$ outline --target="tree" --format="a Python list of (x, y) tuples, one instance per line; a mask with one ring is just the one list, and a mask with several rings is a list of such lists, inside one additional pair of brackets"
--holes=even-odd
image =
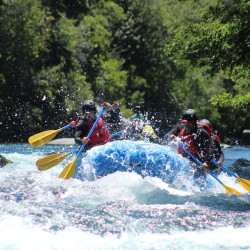
[(176, 35), (174, 40), (167, 44), (166, 49), (167, 55), (173, 54), (178, 55), (177, 63), (187, 63), (197, 67), (202, 67), (205, 73), (212, 75), (219, 74), (233, 82), (233, 89), (228, 88), (229, 92), (225, 92), (214, 96), (210, 100), (212, 104), (222, 107), (232, 107), (237, 110), (245, 109), (245, 112), (249, 112), (250, 104), (250, 84), (249, 80), (250, 72), (249, 66), (250, 62), (249, 35), (250, 25), (250, 5), (248, 1), (231, 0), (233, 1), (221, 1), (216, 5), (205, 8), (198, 22), (182, 26)]
[(29, 115), (30, 104), (37, 93), (31, 81), (35, 68), (39, 67), (39, 57), (41, 52), (46, 50), (46, 40), (48, 36), (46, 24), (46, 15), (41, 6), (40, 1), (36, 0), (12, 0), (10, 1), (3, 1), (0, 7), (0, 32), (1, 34), (0, 45), (0, 103), (1, 107), (0, 118), (3, 124), (1, 127), (1, 139), (10, 138), (14, 140), (20, 139), (21, 134), (25, 133), (29, 123), (28, 119)]
[(124, 103), (124, 93), (127, 82), (127, 72), (123, 68), (124, 60), (117, 55), (111, 45), (113, 38), (113, 36), (122, 22), (126, 18), (122, 8), (118, 5), (111, 1), (100, 1), (97, 7), (90, 10), (87, 15), (84, 15), (78, 27), (82, 32), (82, 54), (85, 56), (86, 60), (84, 67), (86, 74), (87, 81), (90, 82), (96, 100), (100, 103), (107, 100), (112, 101), (117, 100)]
[(2, 37), (0, 41), (0, 102), (1, 106), (0, 115), (1, 121), (3, 125), (0, 127), (2, 136), (0, 140), (4, 141), (8, 140), (15, 141), (23, 140), (27, 141), (28, 136), (43, 129), (54, 127), (57, 122), (65, 123), (72, 114), (70, 114), (70, 110), (75, 108), (81, 103), (83, 98), (92, 97), (90, 86), (86, 81), (79, 56), (77, 47), (80, 42), (79, 29), (76, 28), (74, 21), (66, 18), (65, 16), (61, 15), (60, 19), (56, 20), (51, 16), (49, 11), (46, 11), (38, 0), (34, 1), (28, 0), (14, 0), (10, 1), (4, 1), (0, 8), (0, 30)]

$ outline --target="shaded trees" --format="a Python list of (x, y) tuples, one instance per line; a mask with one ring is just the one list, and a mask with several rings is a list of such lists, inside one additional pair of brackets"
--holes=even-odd
[(29, 114), (36, 102), (36, 96), (40, 94), (31, 80), (34, 74), (40, 69), (39, 60), (40, 53), (46, 50), (46, 42), (48, 35), (45, 10), (43, 10), (39, 1), (24, 0), (26, 1), (17, 0), (15, 1), (4, 1), (0, 8), (0, 31), (1, 35), (0, 46), (0, 76), (0, 83), (1, 87), (0, 92), (1, 111), (0, 116), (2, 122), (1, 131), (2, 138), (8, 138), (19, 139), (21, 135), (28, 125)]
[[(215, 121), (221, 125), (224, 131), (231, 132), (235, 136), (240, 134), (234, 133), (236, 127), (239, 133), (244, 123), (244, 116), (248, 114), (250, 106), (249, 58), (250, 53), (249, 38), (250, 20), (249, 22), (250, 8), (249, 1), (243, 1), (234, 0), (230, 1), (219, 1), (218, 4), (206, 7), (200, 14), (199, 22), (181, 26), (175, 37), (166, 47), (167, 55), (173, 54), (180, 65), (190, 65), (200, 67), (205, 75), (211, 79), (211, 85), (215, 85), (220, 77), (220, 88), (217, 89), (218, 92), (210, 96), (210, 102), (217, 107), (220, 114)], [(216, 90), (216, 85), (212, 87)], [(227, 128), (224, 124), (229, 124)]]
[(250, 84), (249, 80), (250, 64), (250, 48), (249, 44), (250, 40), (249, 32), (250, 26), (250, 8), (249, 1), (241, 1), (235, 0), (213, 6), (207, 7), (202, 15), (199, 23), (194, 23), (181, 27), (175, 38), (167, 47), (168, 52), (174, 53), (179, 55), (179, 62), (186, 62), (196, 66), (203, 67), (204, 72), (213, 75), (217, 73), (223, 75), (225, 79), (230, 79), (234, 82), (233, 91), (218, 96), (214, 96), (211, 101), (214, 104), (224, 107), (228, 106), (241, 109), (242, 107), (249, 108), (250, 100)]
[[(46, 9), (44, 9), (38, 0), (34, 1), (28, 0), (23, 1), (17, 0), (11, 1), (4, 1), (0, 7), (1, 17), (0, 26), (2, 37), (0, 44), (0, 66), (0, 82), (1, 88), (0, 92), (1, 112), (0, 114), (3, 125), (0, 127), (3, 141), (8, 140), (18, 141), (39, 130), (52, 126), (59, 120), (63, 123), (67, 118), (67, 113), (66, 108), (72, 108), (69, 104), (71, 100), (81, 102), (77, 98), (80, 94), (87, 97), (91, 95), (90, 88), (84, 83), (85, 79), (79, 61), (74, 58), (73, 49), (77, 41), (77, 34), (73, 22), (62, 17), (56, 24), (53, 23), (54, 19)], [(84, 94), (81, 91), (81, 87), (85, 87)]]
[[(2, 37), (0, 41), (0, 114), (2, 141), (10, 140), (14, 141), (27, 140), (28, 136), (45, 129), (53, 129), (68, 122), (77, 115), (83, 99), (93, 98), (98, 102), (118, 100), (121, 104), (125, 116), (131, 115), (131, 107), (141, 105), (143, 111), (149, 112), (149, 117), (155, 118), (163, 129), (175, 122), (185, 108), (196, 108), (202, 116), (223, 123), (227, 113), (228, 98), (235, 107), (246, 104), (249, 82), (245, 81), (249, 75), (248, 38), (246, 31), (250, 21), (245, 19), (249, 11), (245, 1), (234, 1), (227, 5), (215, 4), (216, 0), (206, 0), (202, 1), (192, 0), (183, 1), (175, 0), (168, 1), (162, 0), (116, 0), (112, 1), (102, 0), (71, 1), (65, 0), (56, 1), (38, 0), (5, 0), (0, 2), (0, 30)], [(208, 102), (210, 98), (215, 105), (220, 104), (223, 108), (214, 107)], [(226, 92), (226, 96), (218, 96), (211, 99), (214, 94)], [(207, 6), (211, 6), (204, 11), (201, 16), (201, 9)], [(168, 43), (166, 54), (163, 46)], [(189, 63), (183, 64), (175, 64), (184, 61)], [(240, 127), (239, 123), (233, 126)]]

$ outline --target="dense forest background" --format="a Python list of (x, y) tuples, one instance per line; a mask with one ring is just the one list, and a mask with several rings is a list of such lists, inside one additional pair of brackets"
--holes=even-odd
[(178, 120), (185, 109), (190, 108), (197, 110), (200, 118), (210, 119), (224, 142), (229, 143), (241, 137), (242, 130), (248, 126), (245, 121), (250, 114), (250, 69), (250, 1), (236, 0), (109, 0), (0, 0), (0, 142), (26, 142), (29, 136), (48, 129), (56, 129), (67, 124), (79, 114), (83, 100), (93, 99), (100, 104), (104, 101), (111, 102), (115, 100), (120, 101), (123, 117), (131, 117), (134, 107), (140, 105), (142, 113), (147, 113), (160, 136), (169, 130)]

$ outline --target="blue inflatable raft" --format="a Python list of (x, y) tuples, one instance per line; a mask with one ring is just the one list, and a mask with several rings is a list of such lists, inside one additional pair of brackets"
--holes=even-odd
[[(126, 172), (135, 172), (143, 177), (148, 176), (161, 178), (165, 182), (171, 184), (177, 181), (180, 183), (180, 181), (193, 179), (194, 170), (190, 166), (190, 162), (177, 153), (173, 149), (168, 146), (138, 141), (120, 140), (122, 141), (114, 141), (101, 146), (97, 146), (88, 151), (83, 156), (78, 158), (76, 170), (75, 178), (82, 180), (88, 180), (90, 181), (119, 171)], [(199, 185), (204, 187), (204, 183)], [(208, 187), (207, 182), (205, 186)]]

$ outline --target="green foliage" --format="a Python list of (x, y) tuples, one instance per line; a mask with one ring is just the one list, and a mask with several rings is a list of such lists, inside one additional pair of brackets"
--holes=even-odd
[(86, 13), (91, 7), (96, 5), (99, 1), (100, 0), (69, 0), (71, 1), (65, 0), (59, 0), (55, 1), (47, 0), (41, 0), (42, 4), (50, 9), (53, 15), (56, 19), (60, 19), (60, 14), (65, 13), (67, 17), (71, 19), (75, 19), (82, 15), (82, 13)]
[(108, 49), (110, 45), (111, 33), (104, 26), (109, 24), (105, 18), (105, 17), (101, 16), (85, 16), (81, 25), (81, 29), (84, 29), (84, 34), (83, 32), (84, 38), (88, 41), (87, 48), (87, 49), (93, 53), (96, 53), (95, 56), (100, 56), (103, 54), (105, 55), (107, 52), (107, 47)]
[(117, 1), (124, 9), (127, 17), (115, 34), (114, 40), (112, 44), (117, 54), (121, 57), (125, 59), (124, 67), (128, 72), (128, 83), (125, 94), (128, 105), (129, 106), (132, 102), (134, 106), (141, 105), (143, 111), (155, 112), (153, 111), (164, 106), (168, 111), (169, 116), (173, 110), (173, 106), (166, 97), (171, 91), (171, 80), (174, 76), (169, 67), (169, 60), (164, 56), (162, 51), (163, 45), (168, 37), (168, 31), (163, 19), (164, 15), (164, 1), (150, 1), (132, 0), (130, 1)]
[(127, 82), (127, 74), (126, 70), (123, 70), (123, 66), (124, 60), (117, 57), (111, 47), (112, 37), (120, 23), (124, 20), (125, 16), (122, 8), (113, 2), (109, 1), (101, 1), (97, 8), (92, 9), (87, 15), (85, 15), (79, 25), (79, 29), (83, 31), (82, 34), (82, 50), (85, 54), (88, 68), (87, 75), (88, 81), (92, 82), (92, 89), (98, 102), (101, 103), (108, 100), (111, 102), (117, 100), (124, 103), (124, 92)]
[(221, 85), (222, 80), (220, 76), (216, 76), (211, 79), (210, 77), (205, 77), (200, 69), (196, 68), (188, 68), (185, 73), (183, 79), (176, 80), (172, 83), (174, 83), (173, 92), (178, 102), (182, 104), (181, 109), (183, 111), (189, 108), (192, 108), (196, 110), (201, 118), (205, 118), (209, 119), (214, 122), (219, 123), (221, 116), (219, 115), (218, 108), (215, 108), (210, 104), (209, 99), (214, 95), (221, 93), (225, 90)]
[(106, 97), (99, 100), (102, 102), (106, 100), (104, 99), (107, 98), (110, 100), (116, 100), (123, 99), (124, 97), (124, 93), (127, 81), (127, 72), (123, 70), (120, 69), (122, 69), (123, 61), (119, 61), (116, 59), (110, 59), (108, 60), (103, 62), (99, 73), (99, 77), (97, 77), (96, 82), (96, 88), (97, 88), (99, 92), (98, 96), (102, 96)]
[(126, 18), (126, 16), (122, 7), (121, 7), (112, 1), (100, 1), (97, 8), (92, 9), (89, 13), (92, 16), (102, 16), (106, 18), (107, 22), (105, 25), (105, 27), (111, 31), (113, 30), (121, 24), (121, 22), (125, 20)]
[(225, 92), (220, 95), (216, 96), (215, 96), (211, 98), (211, 102), (213, 105), (217, 105), (222, 107), (226, 107), (233, 106), (233, 107), (241, 109), (248, 106), (250, 102), (250, 92), (243, 94), (239, 94), (234, 96), (230, 93), (225, 93)]
[(55, 23), (54, 30), (54, 36), (56, 37), (56, 41), (64, 46), (69, 50), (74, 48), (77, 47), (77, 46), (80, 41), (81, 37), (81, 33), (78, 27), (75, 26), (75, 21), (71, 19), (66, 18), (66, 16), (62, 14), (60, 17), (60, 19)]
[(220, 4), (206, 8), (200, 18), (201, 23), (192, 23), (181, 27), (176, 35), (174, 40), (166, 46), (166, 51), (168, 55), (173, 54), (178, 55), (177, 63), (181, 63), (189, 64), (203, 68), (204, 72), (213, 75), (220, 72), (225, 78), (231, 78), (235, 83), (234, 90), (236, 94), (229, 93), (213, 97), (211, 100), (214, 105), (238, 108), (249, 108), (250, 105), (248, 96), (241, 93), (245, 91), (250, 92), (249, 83), (249, 43), (250, 13), (250, 6), (248, 1), (232, 1), (228, 4)]
[[(47, 26), (48, 18), (45, 11), (42, 7), (40, 1), (36, 0), (12, 0), (10, 1), (2, 1), (0, 8), (0, 31), (1, 35), (0, 46), (0, 74), (4, 76), (0, 81), (0, 97), (1, 101), (4, 105), (0, 114), (0, 118), (3, 123), (1, 134), (3, 139), (7, 137), (17, 140), (25, 134), (25, 130), (29, 128), (27, 117), (33, 102), (32, 98), (36, 95), (36, 89), (33, 85), (32, 78), (33, 74), (40, 68), (40, 54), (47, 52), (47, 39), (49, 36)], [(13, 137), (12, 131), (15, 131), (15, 137)]]
[(218, 0), (202, 0), (204, 1), (190, 0), (181, 1), (171, 0), (166, 1), (164, 0), (158, 1), (162, 2), (160, 7), (164, 10), (163, 15), (163, 19), (164, 23), (167, 27), (168, 31), (168, 34), (171, 35), (171, 39), (176, 33), (180, 27), (189, 23), (198, 23), (201, 21), (200, 16), (201, 9), (209, 5), (213, 5), (218, 2), (216, 1)]
[[(237, 122), (232, 123), (232, 129), (238, 128), (249, 106), (249, 1), (220, 1), (217, 5), (217, 0), (116, 0), (112, 1), (104, 0), (61, 0), (57, 1), (39, 0), (2, 0), (0, 6), (0, 121), (4, 123), (0, 128), (2, 141), (27, 141), (28, 136), (45, 129), (58, 128), (58, 124), (65, 125), (78, 114), (83, 100), (91, 98), (98, 102), (119, 100), (124, 116), (130, 117), (136, 104), (141, 106), (141, 112), (147, 112), (159, 122), (157, 126), (167, 129), (166, 121), (173, 124), (185, 108), (196, 108), (201, 117), (208, 118), (221, 125), (227, 119), (228, 107), (233, 105), (237, 111)], [(215, 107), (208, 102), (210, 98), (212, 103)], [(165, 53), (164, 46), (167, 42)]]

